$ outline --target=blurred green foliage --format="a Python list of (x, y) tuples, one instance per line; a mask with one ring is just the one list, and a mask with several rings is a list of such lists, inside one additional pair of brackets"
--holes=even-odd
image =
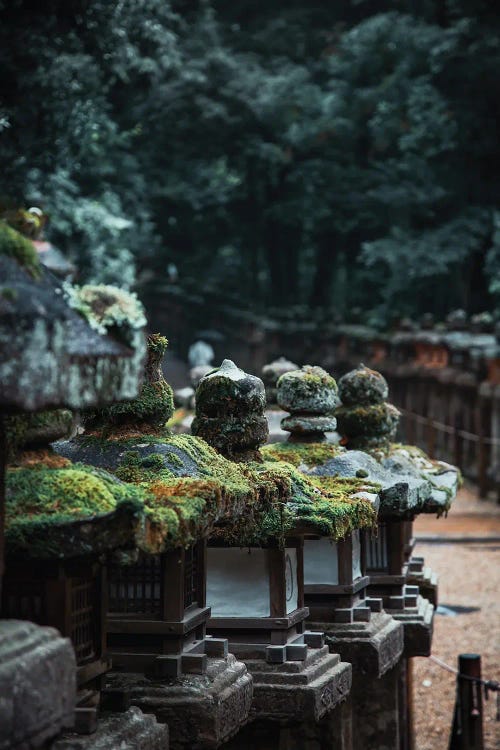
[(84, 280), (131, 285), (166, 275), (168, 263), (176, 264), (180, 276), (241, 293), (241, 301), (256, 308), (297, 303), (336, 308), (344, 315), (357, 306), (375, 323), (430, 310), (440, 316), (456, 306), (472, 312), (493, 307), (500, 298), (499, 148), (498, 144), (500, 40), (495, 4), (484, 0), (305, 1), (208, 0), (45, 0), (0, 0), (0, 64), (3, 80), (0, 102), (0, 195), (23, 205), (39, 205), (50, 214), (49, 237), (79, 263)]

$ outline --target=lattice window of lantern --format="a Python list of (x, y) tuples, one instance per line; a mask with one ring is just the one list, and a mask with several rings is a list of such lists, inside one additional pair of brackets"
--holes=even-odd
[(159, 556), (141, 555), (137, 563), (126, 566), (112, 565), (109, 572), (109, 611), (115, 613), (129, 613), (160, 616), (161, 612), (161, 560)]
[(70, 635), (75, 651), (77, 664), (81, 664), (96, 658), (98, 651), (98, 637), (99, 617), (97, 604), (99, 593), (95, 580), (89, 579), (73, 578), (70, 582), (70, 618), (71, 628)]
[(184, 583), (184, 609), (197, 602), (198, 596), (199, 559), (198, 545), (194, 545), (185, 550)]
[(385, 524), (380, 524), (378, 528), (378, 535), (374, 537), (367, 533), (366, 555), (367, 567), (367, 571), (375, 571), (386, 570), (388, 566), (387, 551), (387, 532)]

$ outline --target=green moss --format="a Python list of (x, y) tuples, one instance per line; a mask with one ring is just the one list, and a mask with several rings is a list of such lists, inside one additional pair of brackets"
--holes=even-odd
[(339, 540), (356, 528), (370, 528), (376, 525), (376, 513), (368, 499), (351, 497), (356, 493), (362, 491), (377, 492), (377, 486), (357, 479), (345, 479), (305, 476), (290, 464), (282, 462), (253, 464), (251, 469), (255, 477), (268, 475), (275, 487), (270, 506), (264, 507), (251, 518), (245, 517), (234, 523), (216, 530), (216, 535), (227, 544), (267, 545), (278, 539), (283, 546), (286, 535), (297, 533), (313, 533)]
[(329, 443), (274, 443), (262, 447), (261, 452), (267, 461), (284, 461), (298, 467), (303, 465), (310, 468), (324, 464), (344, 451), (342, 447)]
[(18, 290), (10, 287), (0, 287), (0, 297), (8, 301), (15, 301), (18, 296)]
[(221, 514), (222, 498), (221, 487), (219, 483), (189, 477), (185, 478), (174, 478), (147, 483), (142, 485), (146, 495), (145, 506), (147, 515), (152, 525), (150, 533), (151, 538), (158, 537), (162, 546), (164, 539), (181, 542), (183, 546), (190, 544), (208, 532), (211, 524)]
[(159, 357), (163, 357), (167, 349), (168, 345), (168, 339), (160, 334), (156, 333), (148, 336), (148, 349), (153, 352), (157, 354)]
[(134, 488), (116, 481), (112, 476), (105, 471), (74, 463), (70, 468), (53, 469), (47, 468), (12, 468), (7, 471), (6, 484), (6, 525), (7, 531), (21, 521), (38, 520), (51, 521), (72, 520), (107, 513), (115, 509), (120, 502), (136, 496)]
[(85, 414), (84, 419), (86, 423), (97, 422), (101, 424), (117, 425), (146, 423), (160, 425), (164, 425), (173, 412), (173, 391), (165, 381), (160, 381), (152, 384), (144, 384), (141, 389), (140, 395), (134, 400), (115, 403), (101, 410), (94, 410)]
[(17, 260), (20, 265), (34, 278), (37, 279), (41, 277), (41, 264), (36, 250), (32, 242), (11, 227), (2, 220), (0, 220), (0, 255), (11, 257)]

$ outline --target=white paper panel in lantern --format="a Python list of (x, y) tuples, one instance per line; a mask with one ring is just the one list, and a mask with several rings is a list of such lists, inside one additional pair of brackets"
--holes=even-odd
[(338, 569), (337, 544), (325, 538), (316, 540), (305, 540), (304, 545), (304, 581), (305, 585), (313, 585), (324, 584), (335, 585), (339, 583)]
[(286, 548), (285, 553), (285, 566), (286, 600), (286, 612), (289, 613), (296, 609), (298, 605), (298, 592), (297, 569), (297, 552), (295, 548)]
[(261, 549), (219, 548), (209, 547), (207, 551), (207, 589), (206, 596), (207, 606), (211, 606), (211, 617), (270, 617), (270, 589), (267, 550)]
[(353, 581), (362, 576), (361, 565), (361, 553), (360, 534), (359, 530), (355, 530), (352, 535), (352, 561)]

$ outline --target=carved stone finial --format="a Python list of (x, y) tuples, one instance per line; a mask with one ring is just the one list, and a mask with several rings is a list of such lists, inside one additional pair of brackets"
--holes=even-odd
[(160, 334), (150, 334), (147, 340), (147, 358), (144, 375), (144, 381), (138, 397), (130, 401), (117, 402), (105, 408), (84, 413), (82, 417), (83, 424), (87, 427), (127, 426), (136, 427), (142, 425), (149, 425), (154, 428), (160, 428), (169, 420), (173, 413), (173, 393), (171, 387), (164, 379), (161, 364), (168, 345), (168, 340)]
[(337, 418), (338, 430), (342, 436), (348, 448), (356, 449), (383, 448), (388, 445), (395, 436), (400, 416), (399, 411), (391, 404), (385, 402), (388, 396), (388, 386), (386, 380), (379, 372), (369, 369), (360, 363), (359, 367), (343, 376), (339, 381), (339, 393), (342, 404), (335, 412)]
[(297, 365), (283, 357), (279, 357), (279, 358), (265, 365), (262, 369), (262, 379), (265, 385), (267, 404), (269, 405), (277, 403), (277, 382), (283, 374), (299, 369)]
[(339, 402), (337, 391), (337, 385), (333, 377), (320, 367), (306, 365), (299, 369), (286, 373), (279, 378), (277, 385), (277, 398), (279, 406), (290, 412), (290, 416), (284, 418), (281, 423), (282, 429), (291, 433), (289, 440), (293, 442), (308, 441), (319, 442), (325, 440), (324, 432), (333, 431), (336, 427), (336, 420), (332, 413)]
[(219, 368), (209, 373), (200, 380), (196, 392), (196, 416), (192, 425), (192, 433), (204, 439), (226, 457), (236, 460), (244, 460), (258, 457), (258, 448), (267, 441), (268, 427), (264, 412), (266, 402), (264, 385), (262, 380), (243, 371), (230, 360), (226, 359)]

